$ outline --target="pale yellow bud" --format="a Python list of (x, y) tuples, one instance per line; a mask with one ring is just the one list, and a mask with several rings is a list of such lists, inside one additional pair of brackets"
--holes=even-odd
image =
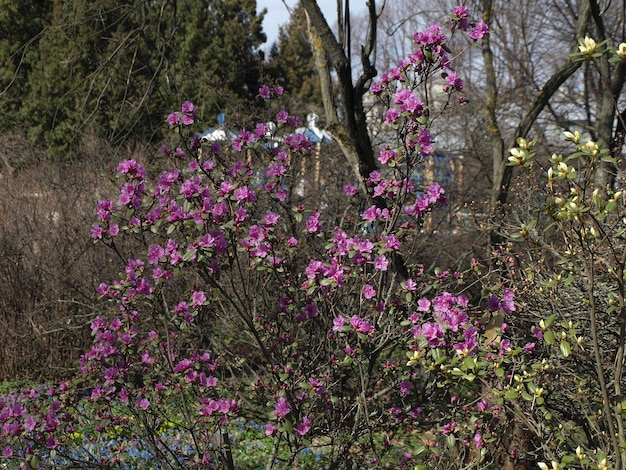
[(626, 43), (620, 43), (616, 51), (616, 53), (622, 60), (626, 61)]
[(564, 133), (565, 139), (566, 141), (570, 141), (574, 143), (574, 144), (578, 144), (579, 143), (581, 139), (581, 135), (579, 131), (569, 132), (571, 131), (567, 131)]
[(599, 144), (593, 141), (586, 141), (584, 145), (584, 149), (590, 154), (595, 157), (599, 154), (600, 148)]
[(597, 45), (594, 39), (587, 36), (583, 39), (579, 39), (579, 51), (585, 56), (589, 58), (595, 53)]
[(512, 148), (510, 151), (511, 156), (508, 157), (508, 160), (512, 163), (518, 165), (522, 165), (526, 162), (527, 156), (527, 152), (521, 148)]

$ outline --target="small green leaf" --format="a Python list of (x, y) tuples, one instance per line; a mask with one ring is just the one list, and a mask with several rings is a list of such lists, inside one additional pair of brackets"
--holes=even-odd
[(565, 341), (561, 341), (560, 345), (560, 349), (563, 356), (563, 357), (567, 358), (570, 354), (571, 353), (571, 349), (569, 344), (568, 342), (564, 340)]
[(195, 248), (190, 248), (192, 249), (188, 249), (183, 257), (183, 261), (186, 262), (188, 262), (192, 260), (195, 256), (197, 252), (197, 249)]
[(544, 341), (549, 345), (554, 345), (555, 343), (555, 338), (554, 334), (552, 330), (547, 330), (549, 331), (544, 332)]

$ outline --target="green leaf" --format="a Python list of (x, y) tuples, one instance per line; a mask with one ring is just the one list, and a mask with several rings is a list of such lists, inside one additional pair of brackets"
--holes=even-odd
[(544, 336), (543, 337), (545, 342), (549, 345), (554, 345), (555, 343), (555, 336), (553, 331), (551, 330), (549, 330), (544, 332)]
[(571, 349), (569, 344), (567, 341), (563, 340), (560, 344), (560, 350), (563, 356), (563, 357), (567, 358), (570, 354), (571, 353)]
[(194, 257), (197, 252), (197, 249), (195, 248), (190, 248), (192, 249), (188, 249), (183, 257), (183, 261), (185, 262), (189, 262)]

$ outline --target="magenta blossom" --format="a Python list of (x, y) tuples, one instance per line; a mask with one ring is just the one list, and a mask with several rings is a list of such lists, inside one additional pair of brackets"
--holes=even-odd
[(262, 99), (266, 100), (270, 98), (270, 89), (267, 85), (263, 85), (259, 90), (259, 95)]
[(302, 423), (298, 423), (295, 427), (297, 433), (302, 436), (306, 435), (309, 431), (310, 430), (311, 422), (310, 420), (306, 415), (303, 419)]
[(195, 122), (196, 112), (195, 106), (189, 101), (185, 101), (182, 105), (181, 110), (181, 118), (183, 125), (187, 126), (191, 125)]
[(275, 414), (278, 419), (282, 420), (288, 415), (291, 410), (291, 406), (287, 400), (282, 396), (278, 398), (275, 404)]
[(408, 381), (404, 381), (400, 384), (399, 389), (401, 396), (405, 397), (409, 395), (413, 386), (411, 382), (407, 380)]
[(371, 284), (366, 284), (363, 288), (363, 295), (365, 299), (371, 299), (375, 297), (377, 293), (373, 286), (369, 285)]
[(488, 28), (487, 24), (482, 21), (478, 22), (480, 23), (477, 23), (469, 34), (469, 36), (472, 40), (477, 41), (485, 37), (488, 33)]

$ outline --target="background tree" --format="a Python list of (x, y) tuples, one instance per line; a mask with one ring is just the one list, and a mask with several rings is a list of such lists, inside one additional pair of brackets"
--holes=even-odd
[(27, 76), (30, 70), (29, 61), (26, 57), (28, 52), (40, 39), (47, 23), (51, 10), (51, 2), (35, 1), (26, 2), (14, 0), (1, 0), (0, 5), (0, 55), (2, 62), (0, 62), (0, 133), (14, 125), (16, 111), (22, 106)]
[[(28, 43), (24, 57), (15, 56), (23, 76), (19, 86), (5, 86), (4, 103), (10, 103), (15, 113), (13, 123), (27, 129), (31, 141), (42, 142), (52, 153), (65, 158), (75, 151), (85, 131), (118, 145), (129, 137), (150, 140), (159, 134), (164, 117), (163, 111), (186, 99), (195, 100), (201, 113), (213, 114), (255, 96), (258, 87), (260, 56), (257, 49), (266, 39), (260, 27), (264, 12), (257, 16), (255, 0), (184, 1), (126, 2), (75, 0), (71, 2), (53, 1), (50, 16), (42, 16), (41, 40)], [(36, 14), (21, 6), (3, 12), (8, 23), (26, 12), (25, 17)], [(2, 77), (10, 77), (17, 65), (13, 63), (2, 68)], [(32, 32), (26, 28), (21, 36), (28, 37)]]
[[(288, 24), (280, 27), (278, 41), (272, 45), (267, 69), (270, 75), (275, 78), (293, 100), (295, 105), (306, 105), (319, 108), (322, 102), (319, 77), (315, 68), (315, 64), (308, 33), (306, 13), (300, 2), (293, 10)], [(319, 113), (324, 111), (315, 109)]]

